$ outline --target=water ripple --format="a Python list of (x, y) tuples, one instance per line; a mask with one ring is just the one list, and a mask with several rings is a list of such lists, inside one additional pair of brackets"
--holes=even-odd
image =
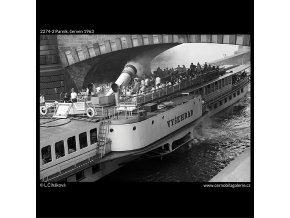
[(135, 161), (114, 172), (103, 179), (109, 181), (126, 181), (149, 182), (204, 182), (208, 181), (230, 163), (234, 159), (247, 148), (250, 147), (250, 101), (251, 103), (250, 93), (248, 93), (240, 102), (235, 105), (230, 107), (216, 115), (206, 122), (196, 128), (196, 132), (200, 137), (200, 141), (191, 147), (185, 146), (167, 156), (162, 160), (153, 160)]

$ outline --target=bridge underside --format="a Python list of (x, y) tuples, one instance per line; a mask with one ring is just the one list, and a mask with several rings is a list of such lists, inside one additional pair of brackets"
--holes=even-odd
[(124, 67), (127, 62), (136, 60), (136, 62), (140, 63), (144, 66), (144, 71), (151, 72), (151, 61), (159, 54), (175, 46), (179, 45), (179, 43), (171, 43), (167, 44), (162, 44), (150, 45), (121, 50), (113, 52), (85, 60), (69, 66), (65, 68), (64, 80), (65, 82), (65, 90), (68, 91), (73, 87), (80, 91), (81, 88), (85, 88), (90, 82), (97, 83), (103, 83), (114, 82), (118, 78)]
[(224, 65), (240, 65), (242, 64), (249, 63), (251, 58), (251, 52), (249, 51), (245, 51), (247, 52), (241, 52), (243, 53), (233, 55), (226, 58), (221, 59), (217, 60), (214, 61), (209, 63), (210, 64), (219, 66)]

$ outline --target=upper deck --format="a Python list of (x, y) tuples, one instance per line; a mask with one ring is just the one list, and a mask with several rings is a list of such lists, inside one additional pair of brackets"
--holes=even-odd
[[(45, 144), (47, 141), (54, 140), (61, 140), (64, 135), (69, 135), (73, 136), (78, 134), (85, 130), (95, 128), (99, 126), (99, 122), (103, 119), (108, 119), (116, 123), (122, 124), (130, 122), (137, 122), (143, 119), (146, 119), (159, 114), (168, 110), (193, 98), (195, 94), (203, 95), (204, 93), (209, 94), (205, 91), (207, 90), (199, 92), (200, 89), (219, 80), (221, 80), (234, 74), (245, 70), (251, 66), (247, 65), (242, 65), (235, 67), (228, 70), (223, 75), (219, 77), (204, 83), (198, 85), (194, 85), (194, 80), (190, 81), (185, 81), (178, 84), (148, 93), (141, 96), (132, 96), (128, 101), (133, 102), (132, 98), (136, 99), (137, 110), (142, 109), (141, 105), (152, 101), (157, 102), (161, 107), (153, 112), (147, 112), (146, 117), (138, 117), (138, 113), (125, 114), (124, 112), (120, 111), (117, 113), (115, 106), (105, 107), (101, 110), (105, 111), (111, 111), (110, 115), (107, 113), (105, 117), (94, 117), (94, 119), (87, 118), (87, 120), (82, 118), (78, 119), (71, 118), (65, 119), (54, 119), (54, 121), (47, 119), (40, 119), (41, 126), (40, 131), (40, 140), (41, 144)], [(182, 95), (182, 92), (187, 92), (191, 94), (188, 96)], [(92, 121), (94, 122), (87, 122)]]
[(40, 129), (40, 142), (41, 144), (47, 141), (54, 140), (62, 139), (64, 135), (69, 135), (73, 136), (74, 135), (78, 135), (83, 130), (97, 127), (99, 125), (97, 124), (92, 122), (73, 120), (69, 118), (68, 118), (66, 119), (40, 119), (40, 124), (41, 122)]
[[(65, 119), (40, 119), (40, 125), (41, 123), (40, 132), (40, 140), (41, 144), (45, 144), (48, 141), (54, 140), (55, 141), (60, 140), (66, 135), (77, 135), (83, 131), (94, 128), (99, 127), (99, 122), (103, 119), (88, 119), (84, 117), (79, 116), (79, 120), (77, 117), (73, 117)], [(180, 94), (180, 95), (176, 97), (166, 101), (164, 101), (157, 105), (163, 105), (155, 111), (151, 112), (147, 112), (147, 115), (143, 119), (147, 119), (157, 115), (173, 108), (195, 97), (195, 95), (184, 95)], [(112, 117), (105, 119), (113, 122), (111, 123), (120, 124), (124, 123), (137, 122), (143, 118), (138, 117), (138, 114), (134, 114), (125, 116), (125, 114), (121, 112), (117, 114), (112, 114)], [(112, 107), (106, 107), (109, 108), (114, 108)]]

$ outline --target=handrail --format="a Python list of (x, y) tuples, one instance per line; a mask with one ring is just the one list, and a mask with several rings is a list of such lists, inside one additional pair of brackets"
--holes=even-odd
[[(178, 92), (189, 87), (193, 85), (192, 81), (196, 80), (195, 79), (191, 79), (189, 84), (187, 79), (179, 83), (168, 86), (166, 86), (163, 88), (159, 88), (155, 90), (147, 92), (142, 93), (144, 94), (139, 95), (131, 96), (126, 99), (126, 101), (122, 101), (121, 99), (120, 103), (127, 103), (131, 102), (133, 104), (143, 104), (150, 101), (154, 100), (167, 95), (170, 94)], [(135, 100), (128, 101), (128, 99), (132, 99), (135, 98)], [(172, 89), (172, 92), (168, 92), (171, 91)], [(151, 95), (150, 96), (150, 97), (147, 96)]]
[(239, 88), (247, 83), (249, 83), (249, 81), (250, 80), (246, 79), (244, 80), (236, 86), (232, 86), (229, 90), (226, 90), (228, 91), (224, 93), (221, 95), (217, 97), (219, 98), (207, 100), (205, 103), (207, 105), (212, 103), (216, 101), (218, 101), (222, 99), (230, 93), (232, 93), (239, 89)]

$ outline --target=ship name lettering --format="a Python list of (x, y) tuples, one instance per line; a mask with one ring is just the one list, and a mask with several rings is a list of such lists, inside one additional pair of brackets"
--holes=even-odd
[(168, 127), (172, 126), (192, 116), (193, 114), (193, 110), (191, 110), (178, 116), (176, 116), (172, 119), (167, 121)]

